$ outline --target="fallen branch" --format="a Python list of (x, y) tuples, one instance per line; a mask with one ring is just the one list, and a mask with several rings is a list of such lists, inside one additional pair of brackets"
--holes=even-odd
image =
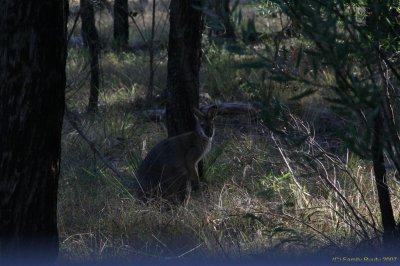
[[(241, 115), (249, 115), (252, 121), (256, 118), (260, 110), (254, 106), (250, 103), (234, 102), (225, 102), (223, 103), (217, 104), (218, 110), (218, 115), (226, 116)], [(148, 117), (150, 120), (154, 120), (159, 121), (163, 120), (165, 116), (165, 109), (151, 109), (143, 111), (144, 115)], [(201, 105), (200, 108), (204, 113), (210, 106), (208, 105)]]

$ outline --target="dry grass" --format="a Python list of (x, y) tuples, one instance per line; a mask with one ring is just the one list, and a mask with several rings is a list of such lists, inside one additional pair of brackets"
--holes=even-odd
[[(308, 108), (304, 116), (295, 116), (286, 108), (276, 115), (271, 109), (262, 117), (284, 115), (287, 124), (280, 125), (285, 134), (279, 135), (269, 130), (262, 121), (250, 121), (249, 117), (219, 117), (214, 146), (206, 161), (205, 174), (208, 184), (193, 194), (188, 206), (173, 206), (167, 202), (157, 201), (146, 204), (137, 201), (108, 168), (104, 166), (73, 128), (65, 121), (62, 142), (62, 169), (58, 205), (59, 230), (62, 256), (74, 260), (95, 261), (109, 258), (122, 257), (128, 260), (153, 258), (159, 260), (193, 257), (212, 258), (243, 258), (265, 254), (288, 256), (315, 254), (322, 251), (332, 255), (343, 254), (351, 249), (361, 250), (366, 247), (377, 247), (381, 236), (380, 215), (371, 164), (348, 152), (334, 134), (335, 125), (328, 129), (323, 125), (332, 118), (330, 113), (321, 116), (321, 108)], [(162, 123), (150, 122), (135, 107), (136, 100), (143, 97), (147, 84), (148, 59), (146, 54), (125, 54), (103, 53), (101, 62), (103, 77), (99, 113), (91, 118), (82, 112), (86, 106), (88, 69), (84, 51), (71, 47), (67, 64), (68, 82), (67, 103), (79, 118), (78, 123), (88, 138), (94, 142), (106, 160), (113, 164), (125, 176), (132, 180), (140, 161), (157, 142), (166, 137), (165, 127)], [(207, 46), (202, 75), (203, 90), (218, 99), (255, 99), (245, 81), (259, 78), (260, 72), (232, 68), (236, 61), (231, 55), (214, 46)], [(166, 83), (166, 62), (161, 58), (155, 83), (160, 92)], [(400, 184), (391, 177), (392, 206), (400, 206)], [(160, 50), (159, 58), (165, 57), (165, 51)], [(300, 106), (297, 115), (306, 109)], [(395, 215), (399, 217), (400, 209), (396, 208)], [(229, 98), (234, 93), (237, 98)]]
[[(240, 122), (231, 119), (219, 118), (215, 145), (206, 163), (206, 178), (210, 183), (194, 194), (188, 206), (172, 206), (167, 202), (156, 202), (145, 204), (139, 202), (120, 184), (118, 179), (95, 158), (88, 147), (73, 130), (69, 131), (66, 125), (63, 140), (63, 167), (59, 198), (59, 225), (62, 255), (69, 258), (92, 261), (113, 257), (170, 259), (190, 256), (236, 258), (260, 254), (281, 254), (304, 255), (323, 250), (333, 255), (358, 246), (360, 250), (369, 246), (376, 246), (379, 241), (381, 227), (375, 187), (373, 180), (371, 165), (351, 154), (342, 158), (327, 152), (329, 143), (323, 147), (315, 138), (310, 138), (300, 147), (291, 146), (279, 137), (272, 134), (263, 125)], [(140, 160), (157, 141), (165, 137), (165, 129), (161, 124), (145, 122), (133, 114), (121, 115), (121, 110), (106, 109), (93, 120), (83, 118), (83, 126), (87, 135), (96, 143), (107, 159), (114, 164), (128, 177), (134, 178), (134, 172)], [(393, 196), (393, 206), (399, 206), (399, 194)], [(399, 183), (392, 182), (392, 191), (399, 191)], [(298, 123), (302, 121), (292, 118)], [(306, 125), (298, 124), (299, 128)]]

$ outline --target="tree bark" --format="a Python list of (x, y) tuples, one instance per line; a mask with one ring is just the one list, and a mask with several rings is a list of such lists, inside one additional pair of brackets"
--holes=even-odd
[(232, 20), (232, 16), (230, 6), (230, 0), (223, 0), (226, 2), (224, 3), (225, 15), (224, 22), (226, 29), (225, 37), (228, 38), (232, 38), (232, 39), (236, 38), (236, 36), (234, 26)]
[[(372, 158), (379, 203), (381, 214), (382, 225), (384, 230), (383, 235), (383, 243), (386, 248), (400, 247), (400, 230), (397, 228), (390, 197), (390, 192), (387, 184), (385, 164), (384, 163), (384, 148), (385, 134), (384, 127), (388, 126), (389, 121), (385, 121), (384, 117), (385, 108), (382, 108), (375, 118), (374, 123), (374, 133), (372, 145)], [(366, 22), (366, 27), (368, 27), (368, 31), (372, 33), (372, 39), (378, 50), (380, 41), (388, 37), (386, 35), (390, 33), (390, 26), (385, 19), (391, 17), (388, 15), (389, 9), (388, 0), (378, 2), (374, 1), (368, 0), (366, 8), (367, 13)], [(385, 97), (385, 90), (383, 87), (381, 96)]]
[(45, 264), (56, 259), (58, 252), (57, 212), (57, 194), (60, 165), (60, 142), (65, 100), (66, 29), (68, 6), (68, 1), (56, 1), (40, 2), (25, 0), (8, 0), (3, 2), (0, 14), (0, 179), (0, 265), (2, 260), (17, 258), (24, 260), (38, 259)]
[(146, 99), (147, 104), (151, 103), (153, 101), (154, 83), (154, 76), (155, 72), (154, 65), (154, 55), (155, 51), (154, 47), (155, 27), (155, 18), (156, 4), (156, 0), (153, 0), (152, 5), (152, 16), (151, 33), (150, 40), (148, 44), (149, 46), (149, 81)]
[(374, 137), (372, 145), (372, 156), (375, 179), (378, 195), (379, 204), (381, 212), (381, 218), (384, 231), (383, 236), (383, 241), (385, 246), (390, 248), (395, 245), (399, 246), (399, 243), (396, 244), (400, 239), (398, 230), (397, 230), (395, 221), (391, 202), (389, 189), (387, 184), (386, 175), (386, 171), (384, 163), (383, 142), (383, 118), (381, 114), (378, 114), (374, 122)]
[[(202, 54), (201, 49), (202, 32), (204, 25), (202, 12), (200, 9), (202, 4), (202, 0), (171, 0), (170, 7), (170, 26), (168, 52), (167, 89), (166, 118), (166, 122), (169, 138), (189, 131), (195, 130), (195, 120), (192, 111), (193, 107), (199, 108), (199, 75)], [(200, 178), (203, 179), (203, 163), (199, 161), (198, 168)]]
[(115, 0), (114, 5), (114, 34), (115, 48), (118, 50), (124, 50), (128, 45), (129, 36), (128, 9), (128, 1), (126, 0)]
[(224, 31), (221, 37), (233, 39), (236, 37), (235, 34), (234, 26), (231, 18), (230, 1), (231, 0), (217, 0), (216, 3), (216, 12), (219, 17), (224, 28)]
[(100, 74), (99, 60), (100, 52), (100, 48), (99, 39), (97, 31), (95, 24), (95, 16), (93, 4), (91, 0), (81, 0), (80, 3), (81, 12), (82, 32), (82, 36), (85, 46), (89, 49), (91, 79), (90, 84), (90, 91), (88, 104), (87, 111), (89, 113), (93, 113), (97, 111), (99, 94)]
[(168, 53), (167, 99), (166, 112), (166, 121), (169, 137), (181, 134), (195, 129), (195, 121), (192, 112), (192, 107), (199, 107), (199, 73), (201, 62), (201, 40), (203, 28), (203, 17), (200, 9), (202, 0), (172, 0), (170, 6), (170, 27)]
[(211, 27), (208, 33), (211, 40), (214, 36), (218, 38), (223, 38), (227, 41), (234, 41), (236, 37), (235, 30), (231, 15), (230, 0), (206, 0), (207, 5), (207, 9), (214, 15), (208, 16), (208, 23)]

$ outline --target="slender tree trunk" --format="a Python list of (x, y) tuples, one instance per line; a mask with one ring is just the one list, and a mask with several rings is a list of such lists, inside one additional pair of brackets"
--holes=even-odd
[(127, 48), (128, 44), (129, 37), (128, 8), (128, 1), (126, 0), (115, 0), (114, 5), (114, 36), (115, 46), (117, 50), (122, 50), (126, 48)]
[(203, 18), (201, 10), (197, 9), (201, 6), (201, 0), (172, 0), (170, 6), (170, 27), (168, 53), (167, 101), (166, 112), (166, 120), (169, 138), (170, 137), (195, 129), (195, 121), (192, 112), (192, 107), (199, 107), (199, 73), (201, 62), (201, 41), (203, 26)]
[[(203, 15), (200, 9), (202, 2), (201, 0), (171, 0), (170, 7), (170, 27), (168, 53), (167, 99), (166, 110), (166, 121), (169, 138), (195, 129), (195, 121), (192, 112), (192, 107), (199, 107), (199, 74), (201, 63), (201, 43), (203, 27)], [(200, 178), (203, 177), (202, 162), (199, 162), (198, 167)]]
[(232, 38), (233, 39), (236, 37), (235, 32), (234, 26), (233, 24), (231, 11), (230, 6), (230, 0), (225, 0), (225, 14), (226, 12), (225, 21), (226, 32), (225, 36), (228, 38)]
[[(387, 184), (385, 164), (384, 163), (384, 146), (385, 132), (383, 128), (391, 121), (385, 121), (384, 116), (381, 112), (386, 112), (384, 107), (377, 115), (374, 122), (374, 135), (372, 145), (372, 157), (376, 184), (377, 188), (379, 204), (381, 213), (381, 218), (384, 231), (383, 236), (383, 241), (386, 248), (400, 247), (400, 234), (395, 221), (390, 196), (390, 192)], [(366, 27), (368, 27), (368, 31), (372, 33), (372, 40), (377, 48), (379, 50), (379, 43), (390, 31), (387, 22), (389, 6), (387, 0), (377, 2), (377, 1), (368, 0), (366, 8), (367, 13), (366, 22)], [(385, 88), (382, 88), (381, 96), (385, 97)], [(384, 85), (386, 83), (382, 80)]]
[(226, 38), (234, 39), (236, 37), (235, 32), (235, 31), (231, 16), (230, 4), (230, 0), (217, 0), (220, 1), (220, 6), (217, 12), (221, 20), (224, 27), (224, 32), (223, 37)]
[[(46, 2), (23, 0), (8, 0), (2, 2), (0, 14), (0, 179), (0, 266), (6, 260), (15, 258), (28, 261), (33, 265), (42, 265), (55, 260), (58, 254), (57, 209), (57, 195), (60, 166), (60, 142), (65, 100), (66, 31), (68, 7), (68, 1), (50, 1)], [(35, 259), (41, 261), (37, 263), (30, 261)]]
[(207, 0), (208, 8), (212, 10), (217, 16), (217, 21), (215, 21), (215, 18), (209, 17), (212, 26), (214, 23), (214, 29), (211, 25), (211, 29), (209, 33), (210, 37), (213, 33), (219, 37), (234, 40), (236, 37), (234, 25), (231, 16), (230, 0)]
[(395, 242), (400, 240), (399, 236), (399, 232), (397, 232), (396, 224), (393, 213), (393, 209), (391, 204), (390, 195), (389, 189), (387, 185), (386, 175), (386, 171), (384, 163), (383, 142), (383, 119), (381, 114), (378, 114), (375, 119), (374, 126), (374, 137), (372, 145), (373, 165), (378, 195), (379, 204), (381, 212), (381, 218), (384, 231), (383, 237), (384, 245), (387, 247), (392, 247), (395, 243)]
[(97, 31), (95, 24), (95, 16), (93, 4), (91, 0), (81, 0), (80, 4), (81, 10), (82, 31), (82, 35), (85, 46), (89, 49), (90, 63), (90, 74), (91, 72), (90, 91), (87, 112), (92, 113), (96, 112), (98, 107), (99, 88), (100, 80), (100, 71), (99, 62), (100, 50), (99, 39)]
[(156, 4), (156, 0), (153, 0), (152, 9), (152, 16), (151, 33), (149, 45), (149, 80), (148, 89), (146, 97), (147, 104), (151, 102), (153, 98), (154, 88), (154, 47), (155, 27), (155, 18)]

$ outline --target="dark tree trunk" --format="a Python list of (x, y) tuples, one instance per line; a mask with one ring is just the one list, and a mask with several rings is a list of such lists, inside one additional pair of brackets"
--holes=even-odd
[[(390, 196), (390, 192), (387, 184), (386, 175), (386, 171), (384, 161), (384, 150), (385, 132), (383, 128), (387, 125), (388, 121), (384, 121), (384, 115), (382, 114), (383, 108), (376, 117), (374, 123), (374, 135), (372, 145), (372, 157), (376, 184), (377, 188), (379, 204), (381, 213), (381, 218), (384, 231), (383, 236), (383, 240), (385, 247), (389, 248), (400, 247), (400, 233), (395, 221)], [(386, 18), (389, 18), (388, 14), (389, 6), (386, 0), (381, 3), (375, 1), (367, 0), (367, 9), (366, 26), (368, 27), (368, 31), (372, 33), (372, 40), (377, 48), (379, 50), (379, 44), (382, 39), (386, 38), (388, 33), (390, 33), (390, 27), (387, 23)], [(382, 88), (383, 92), (382, 95), (385, 95), (385, 89)]]
[(148, 89), (147, 93), (146, 98), (147, 103), (151, 103), (153, 99), (154, 85), (154, 75), (155, 71), (154, 66), (154, 47), (155, 27), (155, 18), (156, 4), (156, 0), (153, 0), (152, 7), (152, 15), (151, 34), (149, 44), (149, 80)]
[(230, 0), (209, 0), (205, 2), (207, 3), (207, 7), (211, 12), (215, 14), (207, 17), (208, 23), (210, 27), (209, 36), (211, 41), (213, 36), (225, 38), (227, 40), (234, 40), (236, 37), (234, 25), (231, 16)]
[(225, 13), (224, 24), (226, 28), (226, 30), (225, 37), (234, 39), (236, 37), (235, 32), (234, 26), (232, 20), (232, 16), (230, 6), (230, 0), (223, 0), (225, 1), (224, 6)]
[(99, 39), (97, 31), (95, 24), (95, 16), (93, 4), (91, 0), (81, 0), (80, 3), (81, 12), (82, 32), (82, 36), (85, 46), (89, 49), (90, 65), (90, 71), (91, 75), (90, 88), (89, 100), (87, 110), (88, 113), (93, 113), (97, 111), (98, 103), (99, 91), (100, 77), (99, 62), (100, 50)]
[[(192, 107), (199, 107), (199, 74), (201, 63), (201, 45), (203, 26), (203, 15), (200, 9), (202, 2), (201, 0), (171, 0), (170, 7), (170, 26), (168, 52), (167, 100), (166, 109), (166, 122), (169, 138), (195, 129), (195, 121), (192, 112)], [(200, 178), (202, 178), (202, 161), (198, 166)]]
[[(387, 247), (392, 247), (400, 240), (399, 233), (397, 230), (390, 198), (390, 194), (389, 189), (387, 185), (386, 175), (386, 171), (384, 163), (383, 142), (383, 118), (379, 113), (375, 119), (374, 126), (374, 137), (372, 145), (373, 167), (374, 168), (375, 180), (377, 188), (379, 204), (381, 212), (381, 218), (384, 231), (383, 237), (384, 245)], [(399, 243), (396, 244), (399, 246)]]
[(40, 2), (25, 0), (8, 0), (2, 2), (0, 14), (0, 179), (0, 261), (10, 259), (15, 256), (23, 260), (39, 259), (42, 264), (55, 260), (58, 254), (57, 209), (57, 194), (60, 165), (60, 142), (65, 100), (66, 29), (68, 1), (56, 1)]
[(235, 34), (234, 26), (231, 17), (230, 4), (230, 0), (218, 0), (216, 1), (217, 9), (216, 7), (216, 12), (220, 19), (223, 25), (224, 29), (224, 31), (222, 37), (227, 38), (233, 39), (236, 37)]
[(170, 6), (170, 27), (168, 53), (167, 101), (166, 112), (166, 120), (169, 138), (170, 137), (195, 129), (195, 121), (191, 109), (199, 106), (199, 73), (201, 62), (201, 41), (203, 26), (203, 21), (202, 12), (198, 9), (201, 5), (202, 0), (172, 0)]
[(122, 50), (126, 48), (127, 48), (128, 44), (129, 37), (128, 8), (128, 1), (126, 0), (115, 0), (114, 5), (114, 38), (115, 46), (117, 50)]

